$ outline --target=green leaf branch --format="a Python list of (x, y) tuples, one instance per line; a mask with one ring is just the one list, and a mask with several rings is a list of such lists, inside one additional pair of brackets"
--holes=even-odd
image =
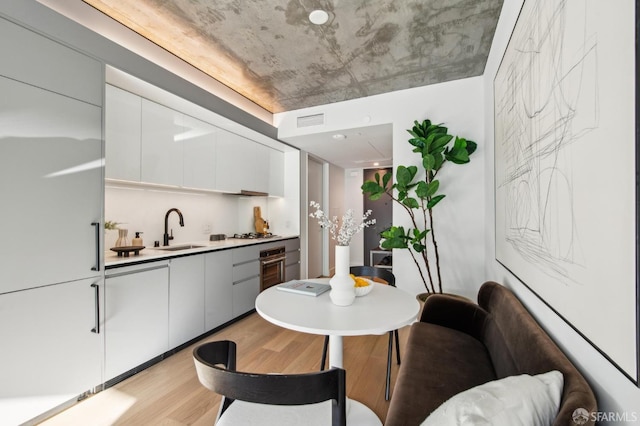
[[(448, 129), (441, 125), (433, 124), (429, 119), (422, 122), (415, 121), (413, 127), (407, 132), (412, 136), (408, 141), (413, 147), (413, 152), (419, 154), (422, 159), (419, 163), (424, 171), (424, 178), (418, 178), (418, 166), (414, 165), (405, 166), (400, 165), (396, 168), (394, 184), (390, 185), (392, 173), (386, 173), (381, 177), (379, 173), (375, 173), (374, 180), (367, 181), (360, 187), (370, 200), (376, 200), (385, 195), (404, 208), (411, 220), (412, 226), (407, 230), (402, 226), (393, 226), (381, 233), (382, 240), (381, 247), (387, 249), (408, 249), (411, 256), (418, 270), (426, 290), (431, 293), (442, 292), (442, 283), (440, 263), (440, 255), (434, 229), (433, 209), (445, 198), (445, 194), (440, 193), (440, 180), (436, 177), (447, 162), (460, 165), (470, 162), (470, 157), (477, 149), (477, 143), (466, 139), (448, 134)], [(430, 261), (431, 251), (435, 265)], [(424, 265), (425, 275), (420, 264)]]

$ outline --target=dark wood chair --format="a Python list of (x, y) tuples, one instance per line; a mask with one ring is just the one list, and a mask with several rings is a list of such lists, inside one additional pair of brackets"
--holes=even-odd
[[(356, 276), (367, 277), (372, 279), (376, 278), (384, 281), (389, 285), (395, 287), (395, 277), (391, 271), (387, 269), (370, 266), (352, 266), (350, 269), (350, 273)], [(389, 331), (389, 337), (387, 363), (386, 383), (385, 392), (385, 399), (390, 400), (390, 394), (391, 364), (394, 341), (395, 341), (397, 364), (400, 365), (401, 361), (399, 340), (398, 337), (398, 330)], [(325, 336), (320, 371), (325, 369), (329, 339), (329, 336)]]
[(194, 349), (193, 356), (198, 377), (202, 385), (212, 391), (222, 395), (222, 399), (216, 425), (260, 424), (269, 425), (289, 425), (310, 424), (317, 420), (327, 419), (323, 424), (328, 424), (331, 418), (331, 426), (345, 426), (347, 421), (346, 406), (346, 374), (343, 369), (335, 368), (326, 371), (303, 374), (256, 374), (236, 371), (236, 344), (231, 341), (217, 341), (202, 344)]

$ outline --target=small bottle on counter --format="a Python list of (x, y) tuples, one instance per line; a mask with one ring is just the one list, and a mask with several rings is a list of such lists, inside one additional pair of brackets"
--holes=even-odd
[(140, 235), (143, 232), (135, 232), (135, 236), (132, 240), (132, 246), (143, 246), (143, 241)]

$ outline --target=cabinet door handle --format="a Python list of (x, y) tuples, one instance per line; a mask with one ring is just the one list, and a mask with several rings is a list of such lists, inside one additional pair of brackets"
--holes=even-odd
[(92, 222), (91, 225), (95, 227), (95, 242), (96, 246), (95, 253), (96, 257), (95, 260), (95, 264), (96, 265), (91, 268), (92, 271), (99, 271), (100, 269), (100, 223), (98, 222)]
[(91, 285), (95, 290), (95, 327), (90, 331), (97, 334), (101, 333), (100, 332), (100, 307), (99, 288), (99, 284), (91, 284)]

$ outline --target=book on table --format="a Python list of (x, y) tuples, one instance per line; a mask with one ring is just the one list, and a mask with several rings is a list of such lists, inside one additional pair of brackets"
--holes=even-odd
[(292, 280), (279, 285), (277, 287), (278, 290), (286, 291), (294, 293), (302, 294), (312, 296), (317, 296), (331, 289), (329, 284), (318, 283), (314, 282), (297, 280)]

